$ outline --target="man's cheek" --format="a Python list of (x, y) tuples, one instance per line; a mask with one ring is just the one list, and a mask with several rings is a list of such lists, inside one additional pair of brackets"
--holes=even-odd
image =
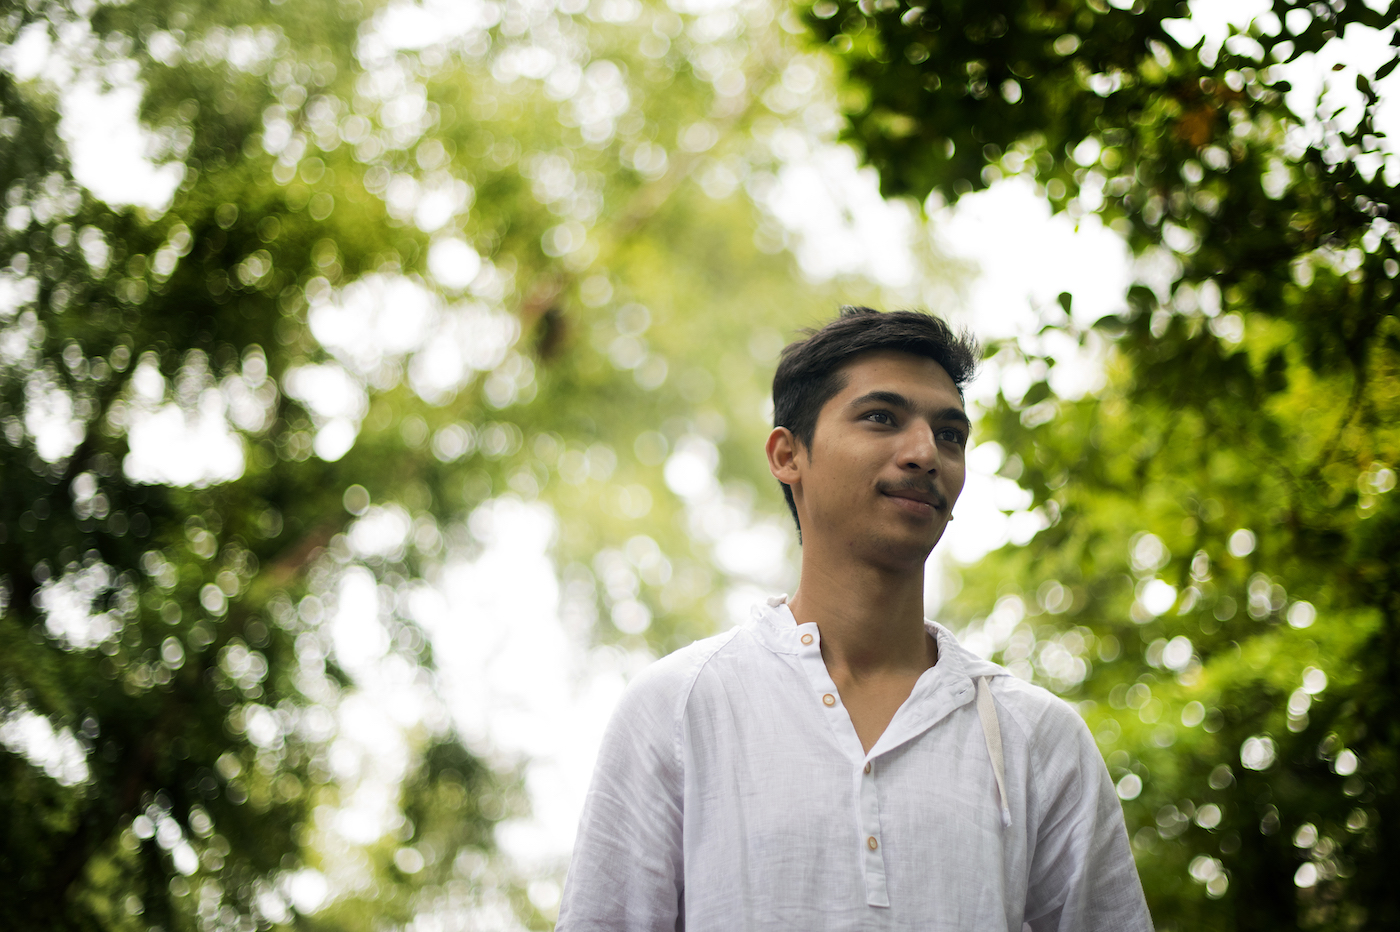
[(949, 491), (950, 506), (957, 501), (965, 486), (965, 482), (966, 476), (965, 469), (959, 469), (956, 473), (953, 486)]

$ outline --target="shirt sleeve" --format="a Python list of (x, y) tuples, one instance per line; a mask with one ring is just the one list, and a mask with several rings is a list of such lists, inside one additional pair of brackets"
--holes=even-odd
[(1128, 840), (1121, 807), (1107, 768), (1084, 721), (1069, 706), (1059, 702), (1042, 723), (1030, 761), (1037, 772), (1030, 774), (1038, 796), (1038, 822), (1035, 826), (1025, 918), (1031, 932), (1152, 932), (1152, 923)]
[(606, 729), (581, 818), (566, 881), (557, 928), (559, 932), (672, 932), (681, 928), (680, 903), (683, 890), (682, 828), (683, 788), (675, 678), (664, 661), (648, 669), (630, 685)]

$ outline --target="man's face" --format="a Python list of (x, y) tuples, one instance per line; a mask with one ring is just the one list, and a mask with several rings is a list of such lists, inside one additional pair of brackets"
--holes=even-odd
[(896, 568), (922, 564), (942, 534), (964, 482), (968, 420), (955, 385), (945, 370), (931, 359), (897, 351), (878, 351), (861, 355), (841, 369), (846, 385), (820, 409), (811, 451), (799, 447), (793, 460), (798, 482), (790, 482), (801, 521), (805, 545), (820, 541), (823, 549), (845, 550), (855, 559)]

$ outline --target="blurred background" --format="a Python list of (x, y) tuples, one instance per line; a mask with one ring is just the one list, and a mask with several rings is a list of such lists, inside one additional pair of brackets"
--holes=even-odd
[(11, 930), (551, 929), (598, 737), (628, 678), (660, 655), (744, 621), (754, 600), (796, 588), (796, 536), (763, 458), (772, 370), (782, 346), (847, 303), (933, 309), (982, 338), (988, 356), (967, 400), (976, 424), (959, 519), (928, 565), (928, 610), (973, 649), (1074, 703), (1094, 732), (1116, 786), (1158, 929), (1390, 929), (1400, 927), (1400, 759), (1400, 324), (1396, 303), (1397, 35), (1388, 0), (996, 0), (909, 5), (905, 0), (231, 0), (26, 1), (0, 13), (0, 770), (0, 926)]

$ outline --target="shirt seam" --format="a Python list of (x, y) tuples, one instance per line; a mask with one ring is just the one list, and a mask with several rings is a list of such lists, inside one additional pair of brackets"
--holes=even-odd
[(694, 668), (677, 698), (674, 716), (673, 731), (673, 752), (675, 765), (684, 780), (684, 743), (682, 733), (689, 701), (699, 677), (705, 668), (723, 649), (731, 644), (743, 629), (735, 628), (730, 631), (716, 637), (716, 643), (705, 653), (693, 660)]

